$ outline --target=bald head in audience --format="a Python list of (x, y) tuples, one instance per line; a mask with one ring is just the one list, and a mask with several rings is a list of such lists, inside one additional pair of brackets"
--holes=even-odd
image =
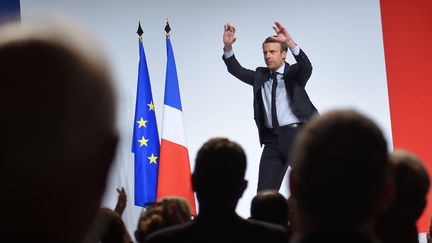
[(1, 203), (3, 225), (0, 229), (2, 237), (11, 241), (39, 240), (47, 242), (78, 242), (82, 239), (99, 208), (101, 197), (104, 191), (108, 171), (114, 155), (117, 142), (117, 132), (115, 126), (115, 100), (111, 80), (105, 60), (96, 43), (78, 28), (58, 20), (28, 26), (10, 24), (0, 29), (0, 60), (1, 74), (0, 103), (2, 116), (0, 126), (2, 136), (1, 147), (0, 183), (3, 187)]

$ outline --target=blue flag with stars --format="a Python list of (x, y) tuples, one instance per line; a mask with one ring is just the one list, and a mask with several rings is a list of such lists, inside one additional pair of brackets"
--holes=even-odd
[(138, 78), (135, 115), (132, 146), (132, 151), (134, 154), (134, 173), (135, 177), (134, 184), (134, 201), (136, 206), (146, 207), (150, 203), (155, 203), (156, 199), (158, 175), (159, 157), (160, 145), (155, 113), (155, 107), (153, 101), (149, 75), (145, 54), (141, 36), (139, 42), (139, 49), (140, 57), (138, 73)]

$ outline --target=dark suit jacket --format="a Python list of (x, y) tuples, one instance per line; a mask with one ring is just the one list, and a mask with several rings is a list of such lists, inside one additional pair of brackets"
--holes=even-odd
[(167, 243), (171, 242), (182, 243), (203, 243), (207, 242), (216, 243), (235, 243), (246, 242), (281, 243), (287, 243), (288, 237), (287, 231), (282, 227), (272, 224), (259, 221), (245, 220), (233, 212), (212, 212), (211, 215), (198, 215), (193, 221), (157, 231), (151, 234), (146, 238), (145, 243)]
[[(304, 52), (301, 49), (299, 55), (294, 55), (295, 59), (298, 63), (291, 65), (285, 62), (285, 69), (283, 75), (290, 107), (295, 116), (302, 122), (308, 121), (317, 111), (316, 109), (310, 100), (305, 90), (306, 84), (312, 72), (312, 65)], [(230, 58), (223, 58), (229, 72), (234, 76), (246, 83), (253, 86), (254, 102), (253, 100), (254, 110), (254, 118), (257, 125), (261, 144), (263, 143), (263, 135), (265, 131), (265, 127), (264, 118), (265, 114), (263, 105), (261, 89), (264, 83), (270, 79), (270, 70), (266, 67), (258, 67), (255, 71), (243, 68), (233, 54)]]

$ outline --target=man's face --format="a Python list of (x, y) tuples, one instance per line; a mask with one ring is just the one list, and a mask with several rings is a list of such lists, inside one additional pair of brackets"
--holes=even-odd
[(284, 61), (286, 57), (286, 51), (282, 51), (282, 46), (278, 43), (264, 43), (263, 48), (263, 53), (265, 62), (267, 66), (271, 71), (275, 71), (276, 70), (283, 65)]

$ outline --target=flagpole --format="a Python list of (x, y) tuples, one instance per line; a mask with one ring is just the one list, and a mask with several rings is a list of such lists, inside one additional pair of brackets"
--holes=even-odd
[(157, 196), (158, 200), (166, 196), (179, 196), (185, 198), (190, 204), (193, 214), (196, 214), (196, 206), (194, 194), (191, 181), (191, 172), (189, 156), (184, 132), (182, 106), (181, 102), (179, 85), (174, 55), (170, 39), (170, 33), (171, 29), (168, 20), (165, 27), (166, 35), (167, 61), (165, 91), (161, 142), (160, 151), (160, 161), (158, 177), (158, 183)]

